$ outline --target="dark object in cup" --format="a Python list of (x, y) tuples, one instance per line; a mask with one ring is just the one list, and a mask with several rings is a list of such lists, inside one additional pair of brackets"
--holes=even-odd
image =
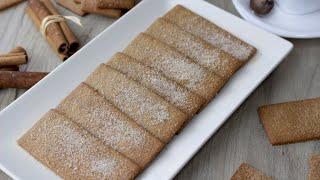
[(250, 0), (250, 6), (251, 8), (255, 13), (259, 15), (263, 15), (267, 14), (271, 11), (274, 6), (274, 1), (272, 0)]

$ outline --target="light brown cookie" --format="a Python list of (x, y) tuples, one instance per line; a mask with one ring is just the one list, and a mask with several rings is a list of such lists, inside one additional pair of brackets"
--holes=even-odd
[(272, 178), (267, 176), (258, 170), (252, 167), (248, 164), (244, 163), (242, 163), (235, 173), (231, 178), (231, 180), (272, 180)]
[(199, 65), (195, 63), (187, 57), (177, 51), (173, 48), (146, 34), (141, 33), (129, 44), (123, 52), (128, 55), (138, 60), (138, 61), (159, 71), (165, 76), (175, 81), (181, 85), (185, 87), (191, 91), (199, 95), (209, 101), (214, 97), (224, 84), (224, 80), (216, 74), (210, 72), (204, 68)]
[(164, 145), (162, 142), (153, 136), (134, 122), (112, 105), (101, 95), (87, 85), (82, 83), (58, 105), (57, 110), (58, 111), (63, 113), (73, 121), (104, 142), (104, 143), (132, 160), (142, 168), (144, 168), (148, 163), (152, 161), (157, 154), (161, 151)]
[(157, 94), (184, 112), (189, 115), (190, 118), (199, 111), (202, 106), (205, 102), (205, 100), (199, 96), (189, 91), (168, 78), (164, 77), (161, 73), (141, 64), (131, 57), (126, 55), (122, 53), (117, 53), (108, 61), (107, 65), (117, 70), (138, 82), (150, 89)]
[(257, 49), (243, 41), (204, 18), (188, 9), (180, 5), (177, 5), (167, 13), (163, 16), (168, 20), (177, 25), (186, 31), (191, 33), (205, 40), (214, 46), (221, 49), (230, 54), (234, 57), (240, 60), (244, 61), (248, 61), (256, 52)]
[(213, 46), (207, 42), (200, 38), (195, 36), (190, 33), (185, 31), (178, 26), (170, 22), (163, 18), (160, 18), (154, 22), (145, 32), (155, 38), (175, 48), (179, 51), (185, 55), (189, 57), (197, 63), (213, 72), (217, 74), (224, 79), (227, 80), (240, 68), (243, 62), (236, 59), (227, 53)]
[(95, 89), (122, 111), (151, 133), (162, 141), (166, 143), (170, 140), (181, 127), (188, 118), (184, 113), (164, 100), (162, 98), (136, 82), (128, 78), (123, 74), (105, 65), (100, 65), (88, 78), (85, 82), (87, 84)]
[(94, 137), (86, 131), (64, 116), (52, 110), (47, 113), (25, 134), (18, 140), (18, 144), (39, 161), (64, 179), (133, 179), (139, 172), (139, 167), (129, 159), (119, 153), (104, 145), (101, 141)]
[(320, 98), (316, 98), (314, 99), (296, 101), (263, 106), (258, 109), (259, 115), (262, 123), (265, 129), (270, 141), (271, 145), (277, 145), (317, 139), (320, 139)]
[(320, 178), (320, 155), (312, 155), (310, 158), (309, 163), (309, 167), (308, 180), (319, 180)]

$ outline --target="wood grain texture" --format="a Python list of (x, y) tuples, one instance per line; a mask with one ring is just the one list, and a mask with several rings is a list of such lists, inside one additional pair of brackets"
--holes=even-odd
[[(309, 154), (320, 154), (320, 145), (319, 141), (313, 141), (302, 143), (272, 147), (267, 138), (256, 111), (258, 106), (265, 104), (281, 102), (293, 100), (310, 98), (320, 96), (320, 39), (306, 40), (298, 40), (288, 39), (295, 44), (294, 50), (284, 61), (257, 89), (228, 120), (225, 124), (203, 147), (176, 177), (177, 180), (184, 180), (195, 179), (204, 180), (211, 179), (228, 180), (233, 174), (240, 164), (244, 162), (248, 163), (256, 168), (269, 175), (281, 180), (304, 180), (307, 178)], [(0, 52), (6, 52), (18, 45), (24, 46), (30, 55), (30, 63), (22, 69), (38, 71), (50, 71), (62, 62), (59, 59), (53, 52), (45, 41), (37, 31), (30, 19), (23, 13), (24, 5), (19, 5), (0, 13), (1, 20), (0, 25)], [(95, 15), (90, 15), (86, 17), (81, 18), (85, 27), (81, 29), (71, 24), (71, 28), (83, 43), (88, 42), (105, 28), (114, 21), (108, 18)], [(1, 110), (24, 92), (23, 90), (6, 89), (8, 90), (0, 90), (0, 104)], [(238, 15), (230, 0), (207, 0), (211, 3), (236, 15)], [(0, 172), (0, 180), (6, 180), (11, 178)], [(66, 14), (71, 14), (63, 8), (58, 7), (58, 10)]]

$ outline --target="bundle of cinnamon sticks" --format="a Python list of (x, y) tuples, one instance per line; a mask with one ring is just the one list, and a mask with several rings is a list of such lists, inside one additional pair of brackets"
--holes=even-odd
[(25, 49), (21, 47), (16, 47), (8, 53), (6, 54), (0, 55), (0, 88), (12, 88), (27, 89), (31, 87), (47, 75), (47, 73), (39, 72), (19, 72), (19, 65), (26, 64), (28, 60), (28, 58), (27, 53)]
[[(62, 60), (65, 60), (79, 49), (80, 45), (78, 40), (65, 21), (55, 22), (48, 25), (45, 30), (44, 34), (49, 44)], [(41, 23), (49, 16), (56, 15), (60, 15), (50, 0), (29, 0), (27, 5), (26, 12), (32, 20), (38, 29), (41, 31)]]
[(124, 12), (130, 9), (134, 6), (135, 2), (134, 0), (57, 0), (57, 3), (75, 13), (81, 16), (86, 15), (84, 14), (91, 13), (98, 14), (114, 18), (116, 18), (120, 17), (123, 13)]
[[(28, 0), (28, 5), (25, 10), (36, 26), (43, 34), (50, 45), (62, 60), (65, 60), (77, 51), (80, 47), (80, 43), (64, 20), (60, 20), (48, 23), (46, 26), (42, 26), (47, 22), (49, 18), (58, 17), (62, 17), (56, 9), (50, 0)], [(32, 86), (48, 74), (43, 72), (19, 72), (19, 65), (27, 63), (28, 59), (27, 53), (23, 47), (17, 47), (6, 54), (0, 55), (0, 88), (29, 88)], [(88, 13), (94, 13), (116, 18), (120, 17), (124, 12), (132, 8), (135, 4), (134, 0), (57, 0), (57, 3), (64, 7), (81, 16), (82, 16)], [(0, 11), (8, 8), (25, 1), (26, 0), (0, 0)]]

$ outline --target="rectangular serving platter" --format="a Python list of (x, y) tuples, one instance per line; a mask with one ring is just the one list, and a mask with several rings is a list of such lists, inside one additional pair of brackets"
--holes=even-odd
[(242, 68), (236, 73), (211, 103), (186, 126), (181, 133), (174, 138), (151, 164), (137, 179), (170, 179), (174, 177), (202, 146), (253, 91), (276, 67), (288, 54), (292, 50), (293, 46), (290, 42), (262, 30), (229, 13), (222, 10), (202, 0), (144, 0), (100, 34), (67, 61), (58, 67), (46, 77), (11, 104), (0, 113), (0, 168), (14, 179), (61, 179), (17, 145), (16, 140), (24, 134), (44, 113), (53, 108), (93, 71), (100, 63), (104, 63), (115, 53), (124, 49), (135, 36), (142, 32), (155, 20), (176, 5), (181, 4), (211, 21), (257, 48), (257, 54)]

